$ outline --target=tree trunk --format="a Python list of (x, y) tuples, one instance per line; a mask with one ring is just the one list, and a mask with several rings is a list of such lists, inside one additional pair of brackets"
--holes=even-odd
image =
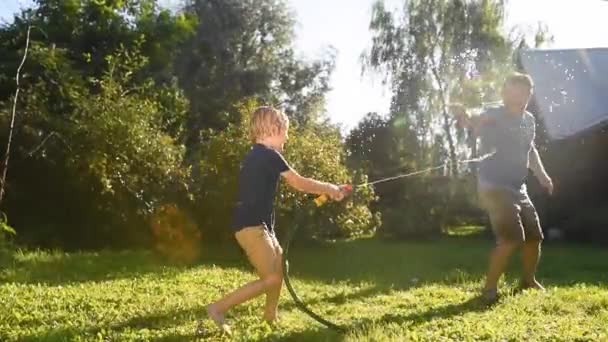
[(438, 72), (434, 66), (431, 69), (437, 83), (439, 87), (439, 91), (442, 109), (443, 121), (443, 126), (448, 143), (449, 147), (449, 152), (451, 164), (450, 167), (450, 171), (452, 176), (458, 176), (458, 171), (457, 158), (455, 148), (455, 144), (454, 139), (451, 133), (451, 129), (450, 120), (449, 114), (447, 110), (446, 95), (446, 91), (443, 86), (441, 79)]
[(15, 79), (16, 81), (16, 89), (14, 98), (11, 118), (7, 142), (6, 149), (3, 158), (1, 167), (2, 167), (0, 179), (0, 205), (4, 198), (5, 192), (6, 178), (9, 164), (10, 152), (14, 128), (15, 119), (16, 115), (16, 109), (20, 87), (19, 80), (20, 82), (20, 73), (23, 66), (26, 60), (27, 56), (29, 45), (31, 26), (28, 26), (27, 34), (26, 39), (26, 44), (22, 61), (18, 68)]

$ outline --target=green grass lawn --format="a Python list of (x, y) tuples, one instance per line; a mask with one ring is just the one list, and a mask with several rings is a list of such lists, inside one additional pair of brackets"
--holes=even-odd
[[(459, 236), (424, 242), (384, 242), (372, 239), (326, 244), (292, 250), (291, 269), (294, 285), (302, 298), (317, 312), (350, 329), (348, 334), (338, 334), (320, 325), (296, 309), (286, 290), (281, 300), (281, 322), (277, 328), (261, 323), (262, 298), (236, 308), (229, 316), (234, 332), (232, 338), (219, 335), (207, 321), (208, 333), (202, 340), (287, 341), (386, 341), (403, 340), (448, 341), (497, 340), (608, 341), (608, 250), (582, 246), (545, 245), (538, 278), (547, 286), (547, 291), (516, 293), (519, 264), (515, 256), (508, 276), (502, 283), (505, 295), (497, 305), (486, 307), (474, 299), (482, 283), (491, 240)], [(196, 321), (203, 317), (203, 306), (223, 293), (255, 278), (241, 255), (233, 249), (216, 247), (204, 251), (202, 261), (190, 266), (171, 265), (145, 252), (114, 252), (71, 254), (34, 252), (16, 254), (14, 259), (0, 269), (0, 341), (184, 341), (195, 340)]]

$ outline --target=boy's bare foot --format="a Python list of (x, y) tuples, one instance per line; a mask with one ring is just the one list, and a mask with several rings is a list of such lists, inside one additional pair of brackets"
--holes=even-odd
[(272, 324), (276, 324), (278, 321), (278, 315), (276, 312), (272, 314), (265, 313), (263, 316), (263, 320), (268, 323), (272, 325)]
[(210, 319), (217, 325), (219, 329), (228, 334), (231, 335), (231, 329), (229, 325), (225, 322), (225, 317), (214, 308), (213, 304), (211, 304), (206, 307), (207, 314), (209, 319)]

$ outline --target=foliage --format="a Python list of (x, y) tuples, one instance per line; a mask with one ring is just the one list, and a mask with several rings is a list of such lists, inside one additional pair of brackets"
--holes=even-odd
[(233, 0), (211, 1), (192, 0), (187, 2), (182, 12), (197, 19), (196, 33), (182, 45), (175, 63), (180, 86), (184, 91), (191, 104), (188, 121), (188, 159), (196, 166), (201, 147), (201, 133), (208, 129), (222, 130), (229, 123), (238, 122), (239, 116), (230, 116), (233, 106), (247, 98), (254, 98), (261, 102), (279, 106), (289, 113), (293, 121), (302, 124), (316, 121), (322, 114), (325, 94), (329, 89), (329, 78), (333, 69), (334, 52), (329, 50), (318, 60), (309, 61), (298, 59), (293, 45), (295, 19), (285, 0)]
[[(448, 188), (434, 185), (446, 181), (432, 175), (438, 175), (437, 170), (433, 173), (423, 174), (410, 178), (397, 179), (390, 182), (376, 184), (374, 188), (380, 200), (371, 207), (382, 214), (382, 227), (380, 231), (381, 235), (397, 238), (414, 237), (424, 237), (439, 234), (445, 219), (445, 210), (446, 194), (450, 194)], [(429, 166), (416, 161), (424, 154), (416, 138), (415, 133), (409, 126), (392, 119), (382, 117), (374, 113), (369, 113), (351, 132), (345, 141), (348, 151), (348, 164), (352, 167), (361, 166), (370, 175), (370, 179), (376, 180), (417, 171)]]
[[(301, 174), (333, 182), (363, 183), (367, 181), (436, 165), (467, 151), (448, 126), (446, 101), (458, 100), (470, 106), (496, 97), (495, 84), (513, 49), (513, 40), (500, 34), (502, 3), (491, 1), (404, 1), (406, 11), (402, 19), (386, 11), (380, 1), (374, 7), (370, 26), (374, 43), (365, 58), (367, 70), (385, 70), (394, 93), (391, 111), (386, 118), (371, 115), (344, 141), (325, 115), (325, 101), (336, 53), (329, 47), (318, 60), (299, 59), (294, 46), (294, 16), (285, 0), (189, 0), (175, 12), (163, 9), (156, 0), (99, 1), (93, 0), (35, 0), (35, 5), (16, 16), (15, 21), (0, 28), (0, 142), (8, 129), (7, 113), (14, 91), (14, 73), (23, 53), (25, 27), (33, 25), (30, 54), (24, 68), (14, 149), (8, 174), (6, 210), (21, 242), (42, 247), (83, 248), (154, 246), (167, 258), (196, 259), (194, 243), (177, 256), (169, 253), (174, 245), (200, 240), (212, 241), (228, 234), (240, 160), (250, 146), (245, 131), (253, 102), (276, 105), (288, 114), (294, 127), (285, 156)], [(471, 197), (457, 199), (459, 182), (445, 184), (441, 172), (380, 187), (359, 187), (353, 199), (316, 208), (311, 198), (281, 186), (277, 207), (279, 230), (296, 225), (303, 237), (331, 239), (371, 235), (379, 228), (381, 213), (387, 217), (383, 232), (401, 236), (435, 234), (448, 221), (460, 221), (460, 213), (467, 212)]]
[(187, 213), (174, 204), (166, 204), (156, 208), (155, 212), (150, 217), (150, 224), (153, 235), (155, 251), (172, 262), (192, 263), (200, 257), (201, 249), (202, 234), (199, 228)]
[[(14, 89), (13, 77), (24, 45), (23, 29), (30, 23), (34, 26), (28, 60), (24, 68), (14, 159), (10, 167), (7, 209), (20, 233), (20, 242), (44, 247), (91, 248), (106, 246), (145, 246), (174, 243), (160, 240), (149, 228), (166, 218), (157, 217), (162, 209), (174, 206), (184, 216), (198, 215), (202, 220), (188, 223), (205, 232), (212, 226), (195, 208), (213, 208), (214, 203), (192, 203), (190, 187), (199, 187), (198, 201), (215, 201), (211, 180), (220, 184), (234, 182), (230, 169), (214, 180), (209, 174), (199, 175), (200, 165), (184, 158), (186, 152), (208, 159), (209, 146), (201, 147), (199, 137), (222, 132), (228, 123), (238, 124), (240, 117), (232, 108), (247, 97), (259, 98), (284, 108), (296, 124), (306, 127), (322, 122), (324, 99), (333, 65), (333, 52), (318, 60), (306, 61), (296, 58), (292, 42), (294, 19), (285, 2), (280, 0), (250, 1), (192, 1), (175, 13), (162, 9), (155, 0), (102, 2), (87, 0), (62, 1), (36, 0), (35, 5), (16, 16), (14, 23), (0, 27), (0, 52), (7, 62), (0, 65), (0, 125), (3, 133), (8, 125), (5, 117)], [(366, 231), (366, 225), (344, 214), (338, 218), (342, 225), (350, 224), (353, 231)], [(168, 224), (167, 239), (181, 229)], [(361, 217), (369, 213), (353, 204)], [(195, 165), (192, 176), (184, 165)], [(241, 157), (242, 151), (227, 151)]]
[[(66, 59), (67, 51), (38, 44), (32, 47), (31, 64), (40, 69), (41, 77), (26, 86), (21, 106), (22, 112), (18, 137), (19, 146), (11, 172), (11, 184), (19, 188), (8, 193), (9, 212), (15, 223), (24, 233), (19, 235), (22, 241), (47, 246), (60, 246), (74, 248), (97, 247), (107, 244), (121, 246), (137, 244), (147, 245), (149, 234), (145, 218), (154, 207), (166, 201), (184, 200), (188, 173), (182, 162), (184, 149), (170, 133), (177, 134), (175, 121), (184, 116), (186, 102), (176, 89), (158, 87), (150, 80), (136, 85), (131, 82), (134, 75), (146, 65), (146, 59), (140, 56), (138, 49), (130, 50), (123, 48), (106, 57), (107, 69), (100, 78), (83, 79)], [(162, 101), (172, 96), (172, 101)], [(171, 103), (170, 109), (163, 103)], [(26, 214), (33, 211), (38, 215)]]
[(1, 217), (0, 218), (0, 264), (4, 262), (4, 259), (7, 259), (7, 255), (9, 255), (12, 251), (13, 247), (11, 239), (16, 235), (16, 231), (8, 223), (8, 219), (5, 213), (0, 212)]
[(471, 177), (455, 178), (445, 177), (447, 166), (439, 151), (445, 151), (441, 148), (432, 155), (440, 158), (435, 158), (430, 165), (424, 161), (429, 153), (418, 141), (413, 127), (394, 118), (380, 116), (371, 112), (352, 130), (346, 140), (346, 145), (348, 152), (348, 166), (353, 167), (362, 167), (372, 180), (382, 179), (420, 171), (432, 166), (434, 170), (385, 183), (379, 183), (373, 187), (380, 200), (372, 205), (372, 209), (381, 213), (383, 226), (379, 232), (383, 235), (398, 238), (427, 237), (436, 236), (443, 232), (446, 227), (452, 224), (477, 223), (480, 213), (476, 208), (475, 184), (471, 181)]
[[(393, 90), (391, 115), (412, 123), (421, 144), (428, 147), (435, 143), (435, 137), (439, 136), (453, 163), (458, 157), (458, 143), (448, 108), (449, 103), (462, 102), (470, 106), (479, 106), (483, 101), (496, 100), (503, 71), (510, 67), (513, 44), (502, 32), (504, 5), (502, 1), (484, 0), (480, 1), (440, 0), (425, 1), (404, 0), (403, 13), (392, 13), (386, 10), (382, 0), (374, 4), (370, 28), (372, 35), (372, 48), (364, 55), (367, 68), (387, 73), (385, 79)], [(454, 166), (450, 173), (457, 174), (458, 169)]]
[(476, 208), (475, 196), (469, 174), (449, 179), (445, 176), (459, 176), (468, 166), (459, 166), (456, 160), (469, 155), (466, 144), (476, 155), (476, 146), (471, 134), (455, 129), (448, 108), (450, 103), (458, 102), (470, 107), (478, 107), (485, 103), (497, 100), (502, 78), (515, 65), (511, 59), (518, 39), (503, 33), (503, 2), (487, 0), (477, 1), (443, 0), (424, 1), (404, 0), (402, 11), (391, 12), (387, 10), (383, 1), (375, 1), (369, 26), (372, 35), (372, 47), (363, 54), (364, 69), (369, 72), (380, 72), (393, 91), (390, 112), (384, 117), (370, 113), (347, 138), (347, 147), (350, 152), (348, 164), (352, 167), (365, 167), (372, 178), (377, 179), (424, 169), (431, 166), (440, 166), (437, 170), (376, 187), (380, 200), (375, 209), (383, 213), (382, 233), (395, 237), (418, 237), (438, 235), (451, 223), (476, 223), (481, 215)]
[[(213, 235), (229, 235), (233, 206), (235, 200), (240, 162), (251, 145), (248, 135), (249, 116), (255, 107), (255, 102), (248, 102), (236, 108), (234, 115), (240, 115), (240, 122), (229, 125), (227, 129), (210, 134), (202, 152), (201, 173), (196, 193), (198, 206), (197, 212), (204, 231)], [(378, 223), (378, 218), (369, 211), (367, 205), (373, 198), (373, 193), (367, 189), (357, 192), (354, 199), (341, 203), (331, 203), (319, 208), (315, 208), (310, 197), (282, 186), (276, 205), (278, 230), (282, 231), (292, 225), (299, 225), (306, 237), (350, 237), (373, 233)], [(290, 127), (289, 141), (286, 146), (285, 157), (292, 167), (304, 176), (336, 183), (347, 183), (355, 177), (364, 179), (361, 171), (350, 172), (344, 165), (344, 153), (342, 149), (338, 132), (330, 127), (296, 127)]]
[[(65, 52), (64, 57), (84, 79), (89, 77), (100, 78), (106, 72), (108, 64), (107, 57), (122, 47), (132, 51), (137, 48), (140, 54), (151, 62), (139, 72), (144, 74), (131, 81), (144, 80), (150, 76), (160, 84), (172, 83), (172, 63), (178, 50), (177, 47), (193, 33), (196, 21), (186, 14), (173, 15), (167, 10), (161, 10), (154, 0), (103, 1), (85, 0), (36, 0), (34, 6), (16, 17), (14, 23), (0, 28), (0, 50), (7, 61), (0, 66), (0, 75), (12, 75), (16, 69), (21, 55), (19, 50), (24, 44), (23, 32), (28, 24), (33, 25), (32, 40), (33, 44), (42, 44)], [(6, 99), (12, 91), (11, 78), (0, 78), (0, 100)], [(31, 80), (37, 80), (42, 76), (38, 72), (44, 72), (44, 68), (34, 68), (30, 66), (25, 68)], [(62, 79), (55, 79), (58, 83)]]

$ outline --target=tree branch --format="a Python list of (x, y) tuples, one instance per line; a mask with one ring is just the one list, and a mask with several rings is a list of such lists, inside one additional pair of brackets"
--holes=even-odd
[(457, 160), (456, 155), (455, 144), (450, 128), (450, 120), (449, 116), (447, 112), (447, 89), (444, 89), (443, 83), (438, 70), (439, 68), (434, 58), (434, 50), (438, 43), (437, 41), (433, 48), (433, 52), (430, 57), (431, 65), (431, 71), (437, 83), (441, 102), (443, 119), (444, 123), (443, 124), (446, 135), (448, 141), (451, 164), (450, 167), (452, 175), (456, 176), (458, 175)]
[(9, 163), (10, 151), (14, 128), (15, 119), (16, 115), (16, 108), (18, 100), (20, 89), (20, 81), (21, 71), (26, 60), (29, 47), (31, 27), (29, 24), (28, 26), (26, 37), (26, 44), (24, 53), (23, 58), (17, 70), (16, 77), (15, 76), (16, 84), (16, 88), (15, 95), (13, 100), (13, 104), (11, 118), (7, 143), (6, 149), (2, 163), (2, 174), (0, 178), (0, 205), (4, 197), (7, 171)]
[(69, 145), (65, 142), (57, 132), (52, 132), (46, 136), (42, 141), (41, 143), (28, 153), (27, 154), (27, 158), (31, 157), (40, 150), (49, 139), (54, 136), (55, 137), (60, 141), (71, 151), (71, 149)]

